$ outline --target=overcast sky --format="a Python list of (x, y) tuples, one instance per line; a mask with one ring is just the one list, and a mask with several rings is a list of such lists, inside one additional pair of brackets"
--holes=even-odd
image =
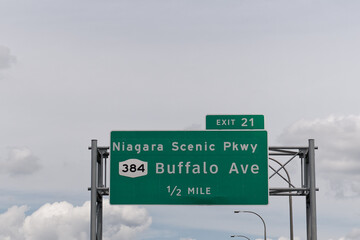
[[(97, 139), (100, 145), (108, 147), (111, 130), (166, 130), (205, 129), (205, 115), (210, 114), (264, 114), (270, 145), (305, 146), (312, 137), (319, 148), (316, 152), (317, 200), (318, 240), (360, 240), (360, 111), (358, 106), (360, 82), (360, 2), (351, 0), (347, 1), (319, 0), (312, 1), (254, 0), (199, 1), (155, 0), (58, 1), (42, 0), (0, 0), (0, 191), (0, 240), (89, 239), (89, 218), (90, 152), (88, 148), (92, 139)], [(105, 202), (104, 240), (125, 239), (164, 239), (181, 240), (226, 239), (232, 234), (243, 234), (257, 238), (262, 238), (262, 227), (258, 220), (249, 216), (232, 214), (234, 209), (253, 210), (264, 216), (268, 227), (268, 237), (275, 240), (289, 239), (287, 198), (271, 197), (269, 206), (111, 206)], [(299, 197), (294, 199), (295, 236), (300, 240), (306, 240), (305, 221), (305, 198)], [(296, 167), (291, 167), (291, 173), (297, 178)]]

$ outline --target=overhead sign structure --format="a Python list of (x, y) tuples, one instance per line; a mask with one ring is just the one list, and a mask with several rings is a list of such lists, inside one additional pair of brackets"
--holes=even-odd
[(264, 115), (207, 115), (206, 118), (206, 129), (240, 129), (245, 130), (260, 129), (264, 129)]
[(234, 205), (240, 204), (263, 205), (268, 204), (268, 153), (267, 132), (263, 130), (256, 130), (252, 131), (115, 131), (111, 132), (110, 158), (111, 162), (110, 179), (110, 204), (157, 204)]

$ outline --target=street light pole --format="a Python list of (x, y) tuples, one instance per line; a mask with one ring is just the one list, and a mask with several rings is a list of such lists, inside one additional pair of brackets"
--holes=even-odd
[(268, 239), (266, 237), (266, 225), (264, 220), (260, 215), (255, 212), (251, 211), (245, 211), (235, 210), (234, 213), (251, 213), (256, 215), (262, 220), (264, 227), (264, 240)]
[(251, 239), (246, 236), (242, 235), (231, 235), (231, 237), (242, 237), (247, 239), (249, 240)]

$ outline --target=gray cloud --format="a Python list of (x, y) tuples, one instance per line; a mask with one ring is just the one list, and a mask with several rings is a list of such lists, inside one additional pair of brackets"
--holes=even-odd
[(183, 130), (205, 130), (203, 129), (201, 124), (197, 124), (195, 123), (193, 124), (188, 126)]
[(3, 69), (10, 68), (12, 64), (16, 63), (16, 57), (10, 54), (10, 49), (4, 46), (1, 46), (0, 44), (0, 70)]
[(278, 140), (283, 144), (294, 145), (304, 145), (304, 142), (311, 138), (315, 139), (316, 145), (320, 148), (316, 153), (316, 164), (318, 176), (322, 177), (330, 181), (332, 190), (340, 197), (353, 197), (360, 196), (360, 149), (359, 145), (360, 141), (360, 116), (351, 115), (349, 116), (340, 116), (338, 117), (332, 116), (323, 119), (307, 120), (301, 120), (295, 123), (283, 131)]
[(345, 238), (342, 239), (347, 240), (359, 240), (360, 238), (360, 228), (356, 228), (354, 229), (348, 234), (347, 234)]
[(7, 174), (11, 176), (20, 175), (29, 175), (34, 173), (40, 169), (41, 167), (39, 160), (28, 148), (14, 148), (10, 149), (9, 154), (7, 159), (0, 159), (0, 173)]
[[(28, 210), (26, 206), (19, 207), (15, 206), (10, 208), (4, 213), (0, 215), (0, 239), (25, 240), (41, 240), (56, 239), (60, 240), (67, 239), (73, 239), (82, 240), (89, 239), (90, 202), (88, 201), (81, 206), (74, 206), (67, 202), (57, 202), (50, 204), (45, 204), (27, 217), (25, 213)], [(108, 240), (123, 239), (127, 240), (135, 238), (136, 234), (148, 228), (151, 223), (151, 219), (145, 209), (133, 206), (117, 206), (109, 205), (108, 200), (104, 200), (104, 220), (103, 239)]]

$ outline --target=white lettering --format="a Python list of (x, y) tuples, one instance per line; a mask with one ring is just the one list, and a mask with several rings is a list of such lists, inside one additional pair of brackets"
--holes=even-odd
[(183, 163), (184, 162), (179, 162), (178, 166), (178, 170), (179, 174), (181, 174)]
[[(175, 174), (175, 165), (167, 165), (167, 170), (168, 174)], [(171, 168), (172, 166), (172, 170)]]
[(193, 171), (192, 169), (193, 174), (200, 174), (200, 166), (196, 164), (193, 165)]
[(133, 150), (133, 146), (130, 144), (128, 144), (126, 150), (128, 151), (132, 151)]
[(185, 165), (186, 170), (186, 174), (190, 173), (189, 172), (190, 162), (187, 162)]
[(195, 144), (179, 144), (179, 142), (172, 142), (172, 151), (179, 151), (179, 150), (184, 152), (189, 151), (215, 151), (215, 144), (210, 144), (209, 146), (207, 142)]
[(113, 142), (112, 148), (114, 152), (115, 151), (132, 152), (134, 152), (133, 151), (138, 154), (139, 154), (143, 151), (148, 152), (146, 151), (150, 151), (150, 147), (151, 147), (151, 151), (163, 151), (163, 145), (161, 144), (145, 144), (137, 143), (135, 144), (123, 142)]
[(156, 174), (160, 174), (164, 173), (164, 164), (162, 163), (156, 163)]
[(209, 147), (209, 148), (211, 151), (215, 151), (215, 145), (214, 144), (210, 144)]
[(251, 172), (254, 174), (258, 174), (259, 172), (259, 166), (255, 164), (251, 166)]
[(215, 174), (218, 172), (218, 166), (214, 164), (212, 166), (211, 164), (209, 171), (210, 169), (210, 173)]
[(253, 145), (254, 144), (250, 144), (252, 149), (252, 153), (254, 153), (257, 147), (257, 144)]
[(247, 151), (248, 147), (248, 144), (240, 144), (241, 150), (243, 151)]
[(171, 149), (174, 151), (178, 151), (179, 149), (178, 145), (177, 147), (178, 142), (173, 142), (172, 145), (173, 148)]
[(229, 173), (230, 174), (234, 171), (235, 171), (237, 175), (239, 172), (237, 168), (236, 163), (232, 163)]
[(238, 144), (237, 144), (234, 142), (232, 143), (233, 147), (233, 151), (238, 151)]
[(219, 170), (218, 166), (215, 164), (208, 166), (206, 161), (201, 164), (191, 164), (191, 162), (190, 161), (186, 162), (181, 161), (176, 164), (172, 164), (156, 163), (156, 174), (207, 174), (209, 173), (213, 174), (217, 174)]
[(193, 150), (194, 146), (191, 144), (188, 145), (188, 150), (191, 151)]
[(209, 187), (204, 187), (206, 188), (200, 187), (188, 187), (188, 195), (211, 195), (211, 188)]
[(181, 145), (180, 146), (180, 150), (182, 151), (186, 151), (186, 146), (187, 145), (183, 144)]
[(218, 126), (222, 125), (223, 126), (228, 126), (233, 125), (234, 127), (235, 123), (235, 119), (216, 119), (216, 125)]
[(244, 144), (233, 142), (224, 142), (224, 151), (232, 149), (232, 151), (250, 151), (249, 146), (251, 147), (251, 152), (254, 154), (257, 148), (258, 144)]
[(203, 168), (204, 172), (203, 170), (204, 174), (207, 174), (206, 167), (206, 162), (203, 162)]
[(242, 170), (243, 173), (246, 174), (248, 168), (248, 164), (245, 165), (245, 169), (242, 163), (240, 166)]
[[(248, 172), (249, 166), (252, 174), (258, 174), (259, 172), (259, 166), (256, 164), (251, 165), (247, 164), (239, 164), (239, 166), (241, 170), (241, 174), (247, 174)], [(229, 174), (236, 173), (234, 174), (239, 174), (238, 166), (237, 166), (235, 162), (233, 162), (230, 167), (230, 168)]]
[(224, 151), (226, 151), (226, 149), (231, 147), (231, 143), (229, 142), (224, 142)]
[(141, 145), (140, 144), (136, 144), (135, 147), (135, 151), (138, 153), (142, 152), (141, 151)]
[(113, 143), (113, 150), (114, 152), (116, 148), (118, 152), (119, 150), (120, 152), (120, 142), (115, 143), (114, 141)]

